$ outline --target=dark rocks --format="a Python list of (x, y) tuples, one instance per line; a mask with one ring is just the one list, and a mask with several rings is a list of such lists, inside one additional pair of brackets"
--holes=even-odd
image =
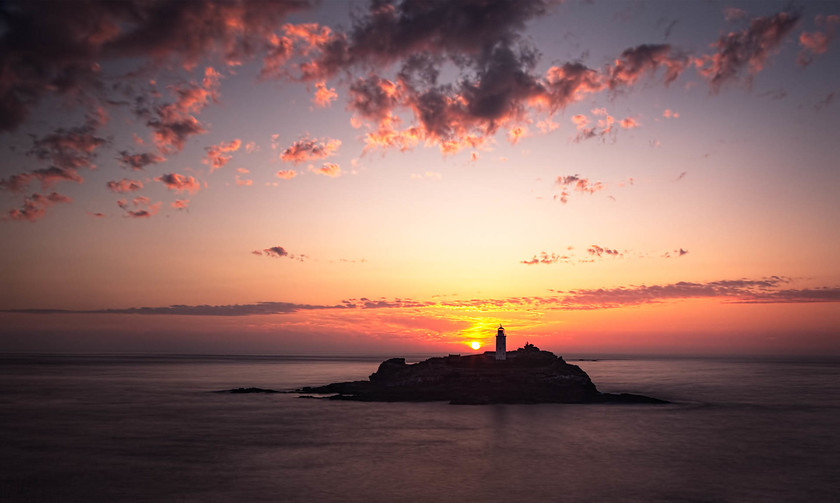
[(216, 393), (233, 393), (237, 394), (242, 393), (280, 393), (280, 391), (269, 389), (260, 388), (254, 387), (249, 387), (247, 388), (241, 387), (228, 390), (224, 390), (216, 391)]
[(550, 352), (541, 350), (529, 344), (524, 348), (508, 352), (506, 360), (496, 361), (493, 352), (476, 355), (431, 358), (415, 364), (406, 364), (404, 357), (385, 360), (367, 381), (335, 383), (324, 386), (300, 388), (299, 393), (328, 395), (332, 399), (367, 401), (448, 401), (454, 404), (532, 403), (668, 403), (663, 401), (638, 395), (600, 393), (584, 371)]

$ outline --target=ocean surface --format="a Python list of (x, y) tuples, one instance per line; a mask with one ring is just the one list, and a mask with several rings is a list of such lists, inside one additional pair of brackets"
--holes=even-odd
[(211, 391), (252, 386), (282, 390), (346, 380), (366, 379), (384, 358), (0, 355), (0, 501), (101, 502), (391, 501), (750, 502), (840, 502), (840, 361), (790, 360), (623, 358), (576, 361), (602, 391), (639, 393), (673, 401), (668, 405), (521, 405), (455, 406), (444, 403), (360, 403), (298, 398), (295, 394), (218, 394)]

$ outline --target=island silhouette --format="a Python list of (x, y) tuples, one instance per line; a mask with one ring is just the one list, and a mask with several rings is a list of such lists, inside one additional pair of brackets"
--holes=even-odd
[[(577, 366), (565, 362), (562, 357), (528, 344), (513, 351), (499, 352), (500, 342), (497, 335), (497, 351), (474, 355), (435, 357), (413, 364), (407, 364), (404, 358), (391, 358), (381, 363), (377, 371), (366, 381), (339, 382), (321, 386), (299, 388), (295, 391), (306, 397), (321, 395), (328, 399), (378, 402), (425, 401), (447, 401), (453, 404), (540, 403), (606, 403), (663, 404), (669, 402), (645, 396), (626, 393), (616, 394), (599, 392), (587, 373)], [(502, 327), (499, 334), (504, 337)]]
[[(589, 376), (580, 367), (565, 362), (562, 357), (528, 343), (514, 351), (507, 351), (505, 329), (500, 325), (497, 331), (495, 351), (487, 351), (482, 354), (435, 357), (413, 364), (407, 364), (405, 358), (393, 358), (383, 361), (367, 381), (354, 381), (334, 383), (323, 386), (305, 387), (290, 391), (304, 398), (316, 398), (317, 394), (329, 399), (377, 402), (428, 401), (447, 401), (453, 404), (592, 403), (662, 404), (667, 401), (641, 395), (626, 393), (615, 394), (599, 392)], [(277, 393), (275, 390), (252, 387), (224, 390), (219, 393)]]

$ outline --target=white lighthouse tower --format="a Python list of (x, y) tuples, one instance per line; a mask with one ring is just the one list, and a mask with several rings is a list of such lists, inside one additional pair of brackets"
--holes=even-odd
[(500, 323), (497, 333), (496, 340), (496, 349), (495, 360), (506, 360), (506, 338), (504, 329)]

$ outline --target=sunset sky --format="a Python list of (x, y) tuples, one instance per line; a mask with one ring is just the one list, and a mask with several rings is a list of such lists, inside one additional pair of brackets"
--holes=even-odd
[(0, 5), (0, 265), (0, 352), (126, 352), (340, 354), (469, 353), (471, 340), (490, 348), (499, 322), (508, 329), (508, 349), (530, 342), (561, 354), (607, 353), (840, 355), (840, 41), (840, 4), (833, 2), (602, 1), (472, 0), (342, 2), (22, 1)]

